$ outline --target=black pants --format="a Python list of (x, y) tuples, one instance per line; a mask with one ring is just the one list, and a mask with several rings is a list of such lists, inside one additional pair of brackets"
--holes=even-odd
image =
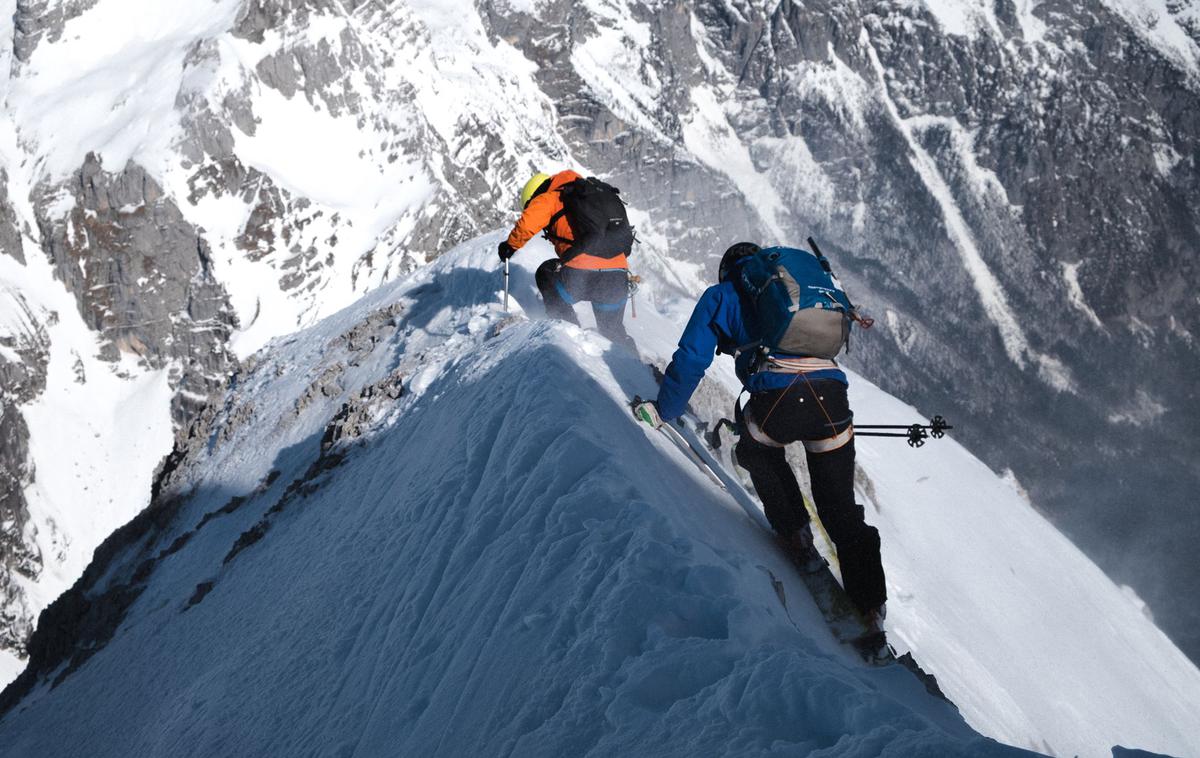
[(558, 259), (551, 259), (542, 263), (536, 271), (535, 280), (544, 302), (547, 316), (579, 325), (579, 321), (573, 307), (576, 302), (590, 301), (599, 332), (614, 342), (625, 346), (636, 353), (636, 346), (625, 330), (623, 319), (628, 293), (628, 272), (624, 269), (608, 269), (600, 270), (578, 269), (566, 266)]
[[(779, 444), (822, 441), (846, 430), (853, 423), (844, 383), (832, 380), (813, 380), (810, 384), (802, 378), (788, 389), (752, 394), (741, 423), (743, 431), (736, 448), (737, 461), (750, 475), (773, 529), (786, 537), (807, 526), (809, 519), (799, 484), (785, 456), (785, 447), (775, 447), (756, 440), (746, 430), (747, 423), (755, 421), (763, 434)], [(881, 606), (887, 598), (878, 531), (865, 522), (863, 506), (855, 502), (854, 489), (855, 448), (853, 439), (829, 452), (806, 451), (814, 501), (821, 522), (836, 547), (846, 592), (854, 603), (865, 612)]]

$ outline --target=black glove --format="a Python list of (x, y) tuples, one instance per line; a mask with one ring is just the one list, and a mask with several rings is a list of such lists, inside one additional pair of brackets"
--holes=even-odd
[(510, 258), (516, 253), (516, 249), (511, 246), (507, 241), (502, 241), (498, 247), (498, 255), (501, 261), (504, 262)]

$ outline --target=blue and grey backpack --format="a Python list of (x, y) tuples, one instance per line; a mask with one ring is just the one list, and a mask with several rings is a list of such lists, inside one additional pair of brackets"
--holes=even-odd
[(769, 352), (833, 359), (848, 342), (850, 326), (855, 314), (854, 307), (831, 270), (827, 260), (820, 253), (785, 247), (773, 247), (763, 249), (739, 261), (733, 277), (734, 285), (752, 307), (756, 321), (764, 337), (756, 346)]

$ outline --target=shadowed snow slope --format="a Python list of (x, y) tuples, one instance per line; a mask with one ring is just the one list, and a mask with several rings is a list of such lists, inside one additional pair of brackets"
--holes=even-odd
[[(263, 351), (238, 378), (223, 409), (168, 466), (149, 511), (108, 541), (80, 583), (46, 612), (31, 646), (31, 668), (5, 692), (0, 744), (18, 756), (235, 755), (810, 755), (1006, 755), (1021, 752), (980, 736), (900, 666), (869, 669), (835, 643), (796, 576), (761, 529), (661, 437), (633, 423), (624, 402), (635, 393), (654, 395), (653, 378), (641, 362), (589, 331), (559, 324), (518, 321), (499, 332), (493, 235), (465, 245), (412, 276)], [(896, 610), (892, 632), (949, 683), (969, 723), (1002, 741), (1098, 755), (1116, 738), (1156, 749), (1187, 747), (1168, 701), (1192, 694), (1190, 674), (1112, 684), (1098, 695), (1092, 668), (1068, 658), (1059, 670), (1037, 670), (1045, 651), (1013, 652), (989, 617), (987, 592), (1005, 593), (998, 612), (1009, 613), (1014, 602), (1047, 614), (1064, 582), (1090, 603), (1129, 603), (1094, 588), (1106, 579), (1030, 509), (1014, 533), (992, 511), (1020, 498), (955, 445), (940, 465), (964, 470), (976, 499), (959, 503), (964, 512), (999, 521), (986, 538), (969, 538), (960, 558), (932, 512), (946, 503), (934, 497), (909, 515), (888, 511), (889, 497), (918, 497), (912, 462), (878, 463), (884, 449), (863, 445), (874, 520), (882, 526)], [(1134, 633), (1163, 636), (1148, 622), (1113, 613), (1137, 669), (1161, 670)], [(676, 321), (651, 311), (635, 322), (639, 341), (654, 353), (673, 340)], [(1048, 554), (1033, 570), (1083, 570), (1082, 578), (1019, 572), (1014, 539)], [(517, 300), (532, 308), (534, 255), (525, 254), (513, 274)], [(1108, 702), (1124, 692), (1138, 707), (1140, 732)], [(1074, 724), (1038, 719), (1060, 700), (1077, 710)], [(862, 405), (885, 412), (890, 400), (867, 386)], [(1159, 703), (1143, 690), (1169, 687)]]

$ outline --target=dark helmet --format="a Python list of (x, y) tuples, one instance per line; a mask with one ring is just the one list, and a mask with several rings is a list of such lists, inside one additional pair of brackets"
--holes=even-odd
[(733, 245), (727, 249), (723, 256), (719, 266), (718, 277), (718, 281), (723, 283), (727, 280), (735, 264), (742, 259), (756, 253), (761, 249), (759, 245), (748, 242), (740, 242)]

